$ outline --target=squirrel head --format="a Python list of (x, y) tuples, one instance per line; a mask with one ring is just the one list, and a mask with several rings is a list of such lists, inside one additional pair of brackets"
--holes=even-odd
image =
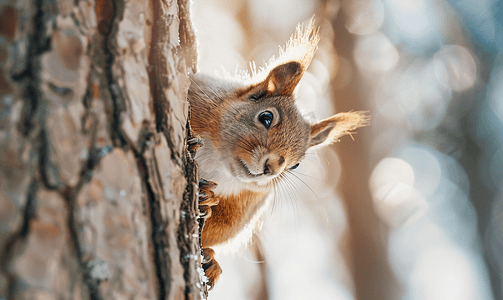
[(193, 82), (189, 90), (189, 99), (191, 106), (191, 126), (196, 133), (210, 140), (215, 157), (221, 165), (235, 177), (244, 182), (265, 186), (279, 179), (283, 173), (296, 168), (304, 156), (308, 148), (331, 144), (343, 135), (348, 134), (356, 128), (365, 125), (368, 121), (364, 114), (359, 112), (341, 113), (312, 125), (302, 117), (295, 104), (294, 91), (311, 61), (319, 40), (318, 30), (311, 21), (305, 31), (300, 27), (290, 40), (278, 59), (271, 61), (267, 67), (244, 82), (236, 83), (202, 75), (192, 77)]

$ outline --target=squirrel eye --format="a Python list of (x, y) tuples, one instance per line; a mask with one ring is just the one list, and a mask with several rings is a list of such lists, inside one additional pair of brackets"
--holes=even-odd
[(288, 170), (293, 170), (297, 168), (300, 164), (301, 163), (297, 163), (297, 164), (293, 166)]
[(273, 118), (273, 114), (269, 111), (263, 111), (265, 112), (260, 113), (258, 117), (259, 122), (263, 124), (267, 129), (269, 128), (272, 122)]

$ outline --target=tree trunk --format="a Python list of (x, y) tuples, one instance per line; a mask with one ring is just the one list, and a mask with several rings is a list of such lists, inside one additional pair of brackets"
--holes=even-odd
[[(382, 236), (387, 234), (388, 229), (375, 212), (367, 180), (370, 176), (369, 158), (371, 139), (368, 131), (358, 131), (358, 138), (351, 142), (338, 144), (341, 166), (344, 173), (339, 183), (340, 190), (344, 201), (348, 217), (349, 231), (350, 258), (353, 272), (353, 280), (355, 287), (355, 299), (394, 299), (400, 288), (400, 284), (390, 268), (386, 246)], [(343, 0), (342, 5), (342, 14), (331, 23), (335, 37), (334, 46), (340, 57), (353, 58), (356, 36), (348, 32), (347, 22), (357, 11), (369, 6), (372, 1), (366, 0)], [(365, 87), (360, 73), (354, 72), (353, 78), (346, 88), (336, 88), (339, 78), (334, 78), (332, 94), (337, 101), (337, 107), (338, 111), (363, 110), (369, 105), (365, 103), (363, 95), (369, 91), (364, 91)], [(350, 60), (351, 65), (355, 63)]]
[(189, 83), (186, 66), (194, 68), (196, 62), (194, 37), (188, 13), (188, 1), (136, 1), (112, 0), (80, 1), (59, 0), (3, 1), (0, 9), (0, 299), (202, 299), (206, 289), (200, 282), (200, 263), (196, 197), (197, 179), (194, 163), (186, 150), (188, 104), (186, 98)]

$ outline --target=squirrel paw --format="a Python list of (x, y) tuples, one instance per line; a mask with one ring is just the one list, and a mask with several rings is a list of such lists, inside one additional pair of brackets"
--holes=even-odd
[(187, 140), (187, 142), (188, 150), (192, 157), (194, 157), (199, 147), (203, 146), (204, 143), (202, 139), (198, 136), (197, 136)]
[(199, 203), (200, 217), (205, 218), (209, 218), (211, 215), (211, 207), (216, 205), (219, 203), (219, 199), (214, 197), (213, 189), (218, 185), (211, 181), (206, 180), (202, 178), (199, 182)]
[(208, 280), (207, 285), (210, 286), (209, 290), (212, 290), (214, 286), (218, 280), (221, 273), (222, 273), (222, 269), (220, 267), (218, 263), (214, 258), (215, 252), (213, 249), (209, 248), (203, 248), (203, 256), (204, 260), (202, 264), (202, 266), (205, 272), (205, 276), (206, 276)]
[[(214, 196), (214, 192), (212, 191), (217, 185), (216, 183), (204, 179), (200, 179), (199, 184), (199, 196), (198, 200), (200, 215), (200, 227), (204, 232), (204, 224), (207, 218), (211, 216), (212, 211), (211, 207), (216, 205), (219, 203), (219, 199)], [(207, 284), (210, 288), (208, 290), (212, 290), (222, 271), (218, 263), (214, 258), (215, 251), (210, 248), (203, 248), (202, 251), (203, 257), (203, 261), (202, 266), (204, 270), (206, 278), (208, 279)]]

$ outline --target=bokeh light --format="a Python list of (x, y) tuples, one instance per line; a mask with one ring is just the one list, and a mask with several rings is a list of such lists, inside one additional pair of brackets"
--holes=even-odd
[(317, 53), (298, 89), (297, 104), (305, 117), (313, 121), (322, 119), (342, 110), (367, 110), (372, 117), (371, 126), (356, 131), (354, 143), (350, 138), (342, 140), (338, 147), (307, 154), (299, 169), (277, 193), (274, 210), (266, 215), (261, 241), (265, 260), (258, 261), (252, 250), (244, 250), (231, 259), (223, 253), (218, 258), (225, 272), (209, 299), (460, 299), (503, 299), (503, 48), (502, 3), (495, 0), (382, 0), (258, 1), (240, 0), (228, 6), (224, 0), (195, 0), (193, 6), (195, 25), (199, 31), (201, 71), (213, 72), (223, 66), (231, 73), (248, 68), (247, 61), (255, 61), (258, 66), (278, 53), (298, 23), (308, 21), (314, 13), (322, 35)]

